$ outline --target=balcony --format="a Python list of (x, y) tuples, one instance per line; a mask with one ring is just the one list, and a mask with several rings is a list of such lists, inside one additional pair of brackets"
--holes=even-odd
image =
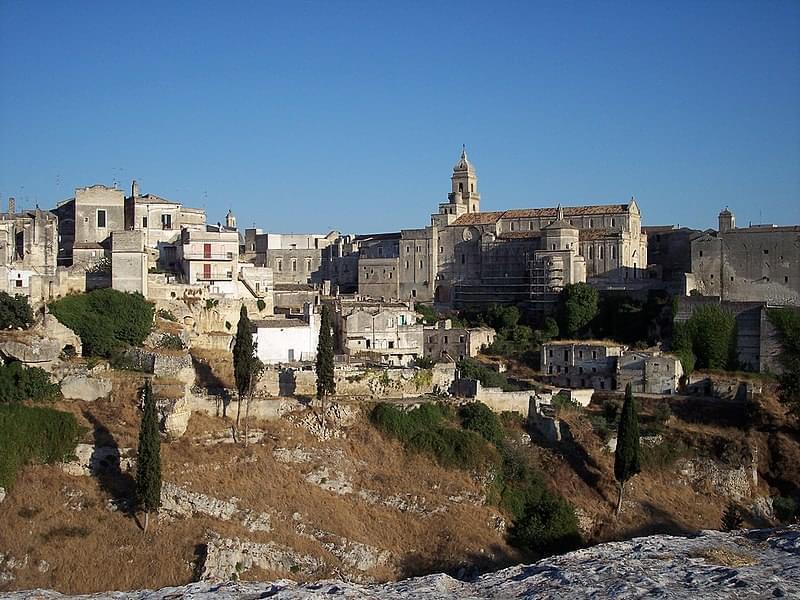
[(231, 271), (224, 273), (199, 273), (195, 276), (197, 281), (229, 281), (233, 280), (233, 275)]
[(184, 259), (189, 260), (198, 260), (215, 261), (222, 260), (226, 261), (233, 260), (236, 255), (234, 252), (213, 252), (209, 253), (203, 252), (185, 252), (183, 255)]

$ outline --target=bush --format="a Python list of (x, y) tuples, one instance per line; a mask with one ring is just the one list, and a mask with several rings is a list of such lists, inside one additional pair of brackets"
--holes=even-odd
[(139, 293), (125, 293), (107, 288), (81, 294), (68, 296), (51, 303), (50, 309), (60, 322), (74, 330), (81, 338), (84, 354), (96, 356), (109, 357), (117, 350), (131, 345), (139, 347), (151, 330), (153, 321), (153, 306)]
[(537, 501), (526, 504), (522, 514), (514, 523), (510, 532), (510, 540), (513, 545), (527, 552), (537, 554), (570, 551), (580, 546), (581, 538), (578, 529), (578, 520), (573, 508), (562, 498), (545, 491)]
[(415, 309), (416, 313), (422, 317), (417, 320), (429, 325), (434, 324), (438, 321), (438, 314), (432, 306), (423, 304), (416, 304)]
[(476, 379), (485, 387), (499, 387), (506, 391), (518, 391), (519, 387), (509, 382), (505, 376), (487, 367), (475, 360), (470, 358), (465, 358), (458, 362), (458, 368), (462, 378)]
[(257, 301), (257, 307), (259, 311), (263, 311), (266, 307), (266, 303), (263, 299), (259, 298)]
[(83, 431), (79, 426), (73, 414), (42, 407), (32, 407), (19, 404), (0, 405), (0, 487), (10, 488), (20, 468), (30, 462), (38, 462), (50, 464), (66, 460), (71, 457)]
[(504, 438), (504, 431), (498, 416), (486, 405), (480, 402), (474, 402), (462, 406), (459, 412), (463, 428), (476, 432), (488, 441), (499, 447)]
[(164, 309), (159, 309), (157, 312), (157, 316), (168, 321), (177, 322), (177, 319), (171, 311)]
[(161, 336), (158, 345), (160, 348), (176, 350), (181, 350), (185, 349), (185, 345), (181, 338), (177, 335), (171, 334), (165, 334)]
[(779, 359), (784, 371), (778, 376), (780, 400), (789, 406), (795, 414), (800, 414), (800, 309), (785, 307), (784, 308), (768, 310), (768, 318), (777, 331), (781, 344), (781, 352)]
[(778, 496), (778, 497), (773, 498), (773, 509), (776, 516), (782, 523), (793, 523), (800, 515), (800, 511), (797, 503), (793, 498), (789, 497)]
[(52, 401), (60, 396), (60, 387), (56, 384), (51, 382), (47, 372), (37, 367), (27, 368), (18, 362), (13, 362), (6, 365), (0, 365), (0, 403), (17, 403), (26, 400), (31, 400), (35, 402), (41, 402)]
[(5, 292), (0, 292), (0, 329), (22, 328), (26, 329), (33, 323), (33, 313), (28, 301), (27, 297), (20, 295), (11, 296)]

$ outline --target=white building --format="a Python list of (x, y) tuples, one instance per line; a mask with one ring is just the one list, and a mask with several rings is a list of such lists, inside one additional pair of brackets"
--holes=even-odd
[(304, 362), (313, 361), (316, 357), (320, 326), (319, 316), (309, 303), (304, 306), (304, 314), (302, 318), (293, 318), (277, 317), (268, 319), (252, 321), (254, 329), (254, 341), (258, 358), (265, 364), (273, 364), (291, 362)]
[(211, 293), (238, 297), (238, 289), (236, 279), (238, 271), (239, 237), (237, 231), (201, 231), (182, 229), (180, 241), (178, 245), (178, 260), (186, 284), (208, 284)]

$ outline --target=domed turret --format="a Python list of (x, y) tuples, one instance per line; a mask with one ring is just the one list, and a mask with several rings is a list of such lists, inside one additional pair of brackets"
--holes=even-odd
[(479, 212), (480, 206), (480, 195), (477, 190), (477, 178), (475, 168), (469, 160), (466, 151), (465, 146), (462, 146), (462, 151), (459, 159), (453, 169), (453, 173), (451, 177), (452, 185), (452, 190), (449, 196), (450, 203), (464, 206), (467, 213)]

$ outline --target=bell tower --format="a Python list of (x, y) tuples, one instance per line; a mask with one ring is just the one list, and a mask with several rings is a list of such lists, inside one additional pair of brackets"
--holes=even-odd
[(450, 204), (460, 205), (464, 208), (457, 212), (476, 213), (480, 211), (480, 195), (477, 188), (477, 178), (474, 166), (468, 161), (466, 150), (462, 145), (462, 151), (459, 159), (454, 167), (452, 177), (451, 175), (452, 190), (448, 197)]

